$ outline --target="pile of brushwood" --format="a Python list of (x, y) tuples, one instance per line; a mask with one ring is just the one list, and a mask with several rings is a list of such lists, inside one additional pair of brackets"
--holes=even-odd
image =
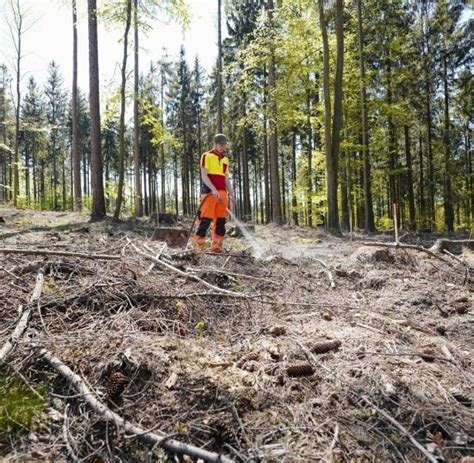
[(0, 457), (8, 461), (253, 461), (394, 461), (469, 462), (474, 456), (472, 262), (470, 255), (451, 252), (442, 246), (430, 249), (417, 244), (390, 244), (344, 240), (319, 234), (319, 247), (334, 249), (323, 258), (286, 259), (274, 254), (256, 260), (246, 251), (235, 251), (222, 256), (198, 255), (145, 239), (144, 233), (107, 224), (74, 226), (59, 231), (45, 229), (15, 233), (6, 220), (0, 240)]

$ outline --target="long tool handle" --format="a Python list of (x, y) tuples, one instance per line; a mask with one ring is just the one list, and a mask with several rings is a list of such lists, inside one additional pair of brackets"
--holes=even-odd
[(204, 203), (204, 201), (208, 198), (209, 194), (207, 194), (201, 201), (201, 202), (198, 208), (194, 217), (194, 219), (188, 233), (187, 238), (183, 246), (183, 249), (185, 249), (188, 243), (193, 229), (197, 218), (199, 214), (201, 208)]

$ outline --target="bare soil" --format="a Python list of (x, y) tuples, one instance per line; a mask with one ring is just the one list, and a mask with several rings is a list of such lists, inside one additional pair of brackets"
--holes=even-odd
[[(87, 215), (0, 209), (0, 247), (120, 255), (120, 260), (85, 259), (81, 257), (0, 253), (0, 349), (9, 338), (34, 287), (36, 272), (42, 267), (45, 277), (42, 294), (23, 336), (0, 372), (6, 378), (18, 377), (32, 389), (46, 383), (49, 390), (45, 408), (25, 432), (0, 441), (0, 453), (5, 461), (175, 461), (161, 449), (152, 449), (92, 411), (70, 385), (37, 354), (43, 347), (61, 359), (93, 389), (97, 397), (130, 422), (238, 461), (267, 462), (352, 461), (425, 461), (430, 454), (433, 461), (465, 462), (467, 456), (474, 457), (473, 272), (472, 254), (431, 256), (419, 251), (363, 246), (362, 240), (390, 241), (389, 235), (334, 238), (323, 231), (290, 227), (256, 226), (256, 238), (266, 251), (262, 258), (254, 259), (244, 238), (226, 240), (229, 256), (197, 255), (180, 251), (150, 240), (154, 227), (144, 221), (88, 223)], [(125, 390), (114, 403), (107, 398), (107, 383), (116, 371), (126, 376)], [(131, 243), (144, 252), (189, 274), (186, 278), (138, 253)], [(433, 243), (435, 236), (405, 235), (405, 239), (426, 246)], [(340, 340), (340, 347), (320, 354), (320, 341)], [(215, 291), (188, 276), (194, 275), (234, 295)]]

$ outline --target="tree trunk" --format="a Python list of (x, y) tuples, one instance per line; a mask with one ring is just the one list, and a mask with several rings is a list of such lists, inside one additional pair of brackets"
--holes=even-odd
[(430, 226), (432, 230), (436, 230), (435, 211), (435, 196), (434, 173), (433, 151), (432, 148), (432, 129), (431, 106), (431, 100), (430, 84), (428, 80), (426, 82), (426, 117), (427, 121), (428, 143), (428, 172), (429, 210), (429, 216)]
[(467, 156), (467, 169), (468, 175), (466, 181), (467, 189), (470, 193), (468, 200), (470, 205), (469, 210), (469, 222), (471, 225), (474, 220), (474, 182), (473, 167), (471, 146), (471, 137), (469, 121), (464, 128), (465, 138), (465, 148)]
[(268, 151), (267, 114), (268, 107), (267, 102), (268, 99), (267, 78), (266, 66), (264, 66), (264, 79), (263, 98), (264, 114), (263, 125), (264, 133), (263, 138), (264, 164), (263, 168), (264, 172), (264, 183), (265, 205), (265, 218), (262, 218), (263, 223), (268, 224), (271, 220), (271, 203), (270, 184)]
[(78, 60), (77, 18), (76, 0), (72, 0), (72, 7), (73, 33), (73, 65), (72, 88), (72, 102), (71, 106), (72, 114), (72, 159), (73, 181), (73, 207), (75, 212), (80, 212), (82, 209), (81, 184), (80, 159), (79, 150), (79, 134), (77, 97), (78, 93), (77, 82)]
[(98, 47), (96, 11), (97, 12), (96, 0), (88, 0), (88, 19), (89, 41), (89, 71), (90, 87), (89, 91), (91, 127), (91, 167), (92, 201), (91, 220), (102, 220), (106, 215), (103, 181), (103, 171), (102, 167), (100, 113), (99, 84)]
[(281, 156), (281, 195), (282, 209), (282, 213), (283, 221), (285, 222), (287, 221), (286, 204), (286, 184), (285, 167), (286, 167), (284, 151), (282, 149)]
[[(395, 172), (396, 168), (396, 145), (395, 127), (391, 112), (391, 106), (393, 102), (392, 92), (391, 71), (391, 59), (389, 55), (387, 58), (387, 103), (389, 110), (387, 121), (388, 127), (388, 139), (389, 161), (389, 173), (388, 177), (389, 181), (389, 189), (390, 195), (389, 199), (391, 204), (398, 203), (398, 199), (396, 184), (396, 176)], [(388, 215), (392, 216), (391, 211)], [(390, 211), (393, 209), (389, 208)]]
[(64, 158), (61, 163), (62, 165), (62, 210), (65, 211), (67, 207), (67, 196), (66, 183), (66, 179), (65, 164), (66, 162)]
[[(278, 154), (277, 123), (277, 109), (276, 100), (272, 93), (275, 87), (275, 59), (273, 45), (271, 45), (272, 50), (270, 59), (268, 75), (269, 99), (270, 121), (270, 137), (269, 142), (270, 160), (270, 164), (272, 191), (272, 214), (273, 220), (277, 225), (281, 225), (283, 221), (281, 209), (281, 201), (279, 177)], [(274, 7), (273, 0), (267, 0), (267, 5), (269, 25), (270, 29), (273, 29), (273, 13)]]
[[(250, 189), (249, 182), (248, 154), (247, 137), (247, 129), (245, 121), (243, 126), (242, 129), (242, 167), (243, 189), (243, 203), (242, 220), (247, 221), (251, 219)], [(245, 120), (246, 116), (246, 97), (245, 92), (242, 98), (242, 115)]]
[(174, 190), (175, 208), (175, 212), (177, 216), (179, 213), (179, 209), (178, 188), (178, 166), (177, 151), (175, 148), (174, 153), (173, 161), (174, 173)]
[[(128, 35), (131, 24), (131, 0), (127, 0), (126, 11), (126, 21), (123, 44), (124, 42), (121, 76), (121, 88), (120, 92), (121, 98), (119, 132), (119, 175), (116, 205), (114, 213), (114, 218), (118, 220), (120, 217), (121, 208), (123, 199), (123, 192), (125, 169), (125, 112), (126, 98), (125, 94), (126, 88), (126, 69), (128, 53)], [(135, 172), (135, 177), (140, 175), (140, 171)]]
[(311, 99), (309, 91), (307, 93), (306, 109), (307, 111), (307, 152), (307, 189), (306, 193), (307, 211), (307, 223), (309, 227), (313, 226), (312, 194), (312, 136), (311, 113)]
[[(161, 144), (161, 151), (160, 153), (161, 157), (160, 161), (161, 167), (161, 212), (166, 213), (166, 187), (165, 183), (166, 179), (165, 166), (165, 150), (164, 141)], [(164, 110), (165, 112), (164, 103), (164, 86), (165, 82), (164, 71), (164, 66), (161, 67), (160, 78), (161, 110), (161, 123), (164, 128)]]
[(13, 203), (14, 207), (17, 207), (17, 198), (19, 194), (19, 159), (20, 115), (20, 103), (21, 95), (20, 91), (21, 69), (21, 60), (22, 56), (21, 53), (23, 21), (23, 17), (20, 10), (19, 0), (17, 0), (17, 11), (18, 15), (16, 23), (17, 40), (16, 49), (17, 53), (16, 60), (16, 92), (15, 121), (15, 139), (14, 148), (13, 171)]
[(143, 215), (142, 190), (140, 179), (140, 161), (139, 128), (139, 48), (138, 25), (138, 0), (134, 0), (134, 159), (135, 181), (135, 216), (140, 217)]
[(444, 216), (447, 232), (454, 232), (454, 215), (451, 178), (452, 174), (451, 170), (451, 145), (450, 130), (449, 107), (449, 91), (447, 69), (447, 60), (446, 51), (445, 49), (443, 59), (443, 72), (444, 94), (444, 133), (445, 155), (444, 164), (445, 162), (444, 183)]
[(221, 0), (218, 0), (218, 48), (217, 85), (217, 129), (218, 133), (222, 133), (223, 129), (222, 118), (222, 63), (222, 53), (221, 30)]
[(324, 9), (323, 0), (318, 0), (318, 7), (323, 46), (323, 84), (325, 104), (325, 141), (327, 184), (328, 217), (327, 226), (330, 232), (340, 234), (338, 206), (338, 163), (340, 136), (340, 131), (342, 123), (342, 82), (343, 60), (343, 35), (342, 24), (343, 4), (343, 0), (337, 0), (336, 7), (336, 37), (337, 41), (336, 74), (334, 86), (334, 114), (332, 119), (331, 114), (330, 84), (329, 77), (329, 47), (326, 22), (324, 15)]
[(298, 207), (297, 203), (296, 188), (297, 181), (296, 158), (296, 130), (293, 130), (292, 141), (292, 167), (291, 171), (292, 175), (291, 181), (292, 179), (291, 189), (292, 187), (292, 200), (291, 198), (292, 206), (292, 219), (294, 225), (299, 225), (297, 207)]
[(411, 149), (411, 143), (409, 131), (409, 127), (405, 124), (404, 128), (405, 146), (405, 150), (407, 173), (406, 177), (407, 181), (408, 200), (409, 206), (409, 229), (412, 231), (416, 230), (416, 214), (414, 193), (413, 178), (412, 158)]
[(364, 202), (364, 229), (366, 233), (375, 231), (371, 186), (370, 158), (368, 136), (368, 125), (367, 102), (365, 68), (364, 39), (364, 34), (362, 22), (362, 0), (358, 0), (357, 4), (359, 51), (359, 62), (361, 86), (360, 90), (361, 104), (362, 132), (363, 166), (363, 180)]
[(341, 193), (341, 220), (340, 227), (342, 231), (347, 232), (349, 229), (349, 214), (348, 191), (348, 183), (347, 160), (347, 152), (346, 152), (342, 162), (341, 171), (341, 179), (340, 183)]
[[(143, 164), (143, 196), (144, 212), (146, 216), (148, 216), (150, 212), (150, 191), (147, 191), (147, 184), (148, 186), (147, 177), (147, 171), (148, 169), (148, 174), (149, 176), (150, 157), (150, 153), (145, 153), (145, 158)], [(140, 172), (137, 174), (140, 175)], [(148, 168), (147, 170), (147, 166), (148, 164)]]

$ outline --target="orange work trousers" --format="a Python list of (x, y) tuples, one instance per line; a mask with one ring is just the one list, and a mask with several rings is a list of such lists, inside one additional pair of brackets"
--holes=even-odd
[(212, 223), (212, 239), (210, 252), (219, 253), (223, 252), (223, 244), (225, 233), (225, 226), (227, 214), (227, 194), (225, 190), (219, 190), (219, 198), (212, 194), (204, 195), (201, 196), (202, 203), (200, 208), (199, 215), (200, 221), (194, 239), (194, 245), (195, 249), (202, 251), (206, 250), (207, 244), (206, 234)]

